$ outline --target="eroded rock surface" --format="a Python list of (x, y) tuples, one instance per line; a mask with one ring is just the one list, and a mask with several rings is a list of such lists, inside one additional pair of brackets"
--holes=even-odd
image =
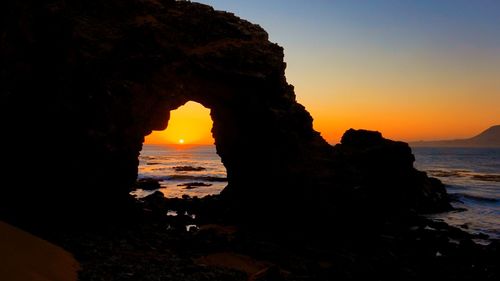
[(338, 214), (337, 206), (354, 206), (356, 201), (363, 210), (378, 209), (379, 204), (369, 204), (368, 197), (375, 196), (384, 212), (398, 209), (439, 210), (446, 206), (445, 192), (440, 184), (412, 168), (413, 157), (408, 146), (383, 139), (377, 134), (348, 132), (339, 146), (333, 148), (312, 127), (312, 116), (296, 101), (293, 87), (286, 82), (282, 48), (268, 40), (268, 34), (259, 26), (245, 21), (230, 13), (215, 11), (210, 6), (182, 1), (152, 0), (88, 1), (10, 1), (2, 1), (0, 31), (0, 88), (3, 161), (7, 168), (2, 169), (2, 195), (0, 202), (3, 216), (55, 218), (69, 214), (83, 218), (110, 214), (125, 216), (124, 207), (130, 200), (128, 193), (136, 180), (139, 153), (145, 136), (153, 130), (161, 130), (167, 126), (170, 111), (189, 101), (196, 101), (211, 109), (217, 151), (227, 169), (228, 185), (221, 196), (244, 216), (260, 219), (271, 217), (307, 218), (310, 214)]
[(343, 136), (340, 144), (335, 146), (336, 156), (348, 170), (344, 173), (351, 176), (350, 182), (356, 187), (351, 190), (351, 196), (361, 204), (369, 207), (374, 211), (383, 211), (387, 213), (402, 212), (410, 210), (421, 212), (437, 212), (450, 209), (444, 185), (437, 179), (429, 177), (423, 172), (416, 170), (413, 166), (415, 159), (407, 143), (394, 141), (383, 138), (379, 132), (349, 129)]

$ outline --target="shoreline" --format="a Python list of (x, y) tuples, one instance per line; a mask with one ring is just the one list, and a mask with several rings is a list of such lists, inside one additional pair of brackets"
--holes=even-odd
[[(241, 223), (237, 218), (225, 212), (224, 204), (217, 195), (201, 198), (167, 199), (157, 192), (137, 203), (140, 210), (135, 218), (93, 228), (86, 227), (54, 233), (50, 240), (73, 252), (81, 264), (80, 281), (93, 280), (176, 280), (193, 281), (224, 280), (228, 281), (247, 280), (311, 281), (324, 280), (424, 280), (434, 277), (444, 280), (496, 280), (500, 273), (496, 264), (499, 257), (499, 240), (494, 240), (487, 246), (474, 243), (474, 236), (454, 227), (419, 216), (409, 215), (394, 221), (382, 221), (374, 225), (364, 224), (350, 228), (338, 222), (323, 221), (324, 225), (320, 228), (312, 225), (299, 228), (283, 225), (267, 227)], [(166, 213), (170, 210), (176, 210), (176, 215)]]

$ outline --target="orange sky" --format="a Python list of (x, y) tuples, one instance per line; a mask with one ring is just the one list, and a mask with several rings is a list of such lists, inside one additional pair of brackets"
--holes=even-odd
[[(450, 139), (471, 137), (493, 125), (500, 124), (500, 37), (498, 32), (500, 24), (500, 1), (434, 0), (404, 1), (383, 0), (369, 1), (338, 1), (264, 0), (246, 1), (224, 0), (197, 0), (214, 6), (217, 9), (230, 11), (263, 27), (269, 32), (270, 40), (284, 47), (287, 81), (294, 86), (298, 101), (305, 106), (314, 118), (314, 128), (319, 131), (328, 142), (336, 144), (344, 131), (352, 127), (381, 131), (385, 137), (405, 141)], [(180, 138), (185, 138), (186, 143), (212, 143), (208, 110), (189, 104), (185, 107), (192, 112), (174, 113), (167, 132), (155, 134), (147, 139), (147, 143), (177, 143)]]
[[(460, 84), (445, 81), (413, 83), (395, 74), (391, 77), (382, 77), (387, 74), (374, 73), (372, 81), (356, 82), (356, 78), (331, 75), (337, 79), (326, 79), (320, 83), (309, 82), (319, 77), (294, 76), (294, 66), (289, 66), (289, 80), (295, 80), (298, 101), (305, 105), (314, 118), (314, 128), (319, 131), (326, 140), (333, 144), (338, 142), (343, 132), (350, 128), (361, 128), (381, 131), (386, 138), (406, 141), (451, 139), (472, 137), (492, 125), (500, 123), (500, 97), (496, 95), (483, 95), (479, 100), (474, 93), (478, 91), (500, 93), (500, 82), (482, 81), (464, 81)], [(181, 139), (187, 144), (214, 144), (211, 133), (212, 123), (210, 116), (210, 110), (195, 102), (189, 102), (173, 112), (166, 131), (156, 131), (145, 139), (147, 144), (178, 144)], [(429, 77), (420, 77), (420, 79), (437, 79), (438, 74), (428, 73)], [(316, 94), (311, 96), (302, 94), (312, 90)], [(331, 70), (325, 69), (326, 75)], [(384, 82), (391, 79), (392, 83)]]
[(469, 54), (469, 58), (463, 54), (435, 54), (430, 53), (414, 54), (412, 58), (401, 57), (396, 54), (376, 49), (363, 53), (332, 52), (326, 57), (319, 57), (314, 54), (299, 56), (287, 56), (288, 65), (287, 74), (288, 81), (295, 86), (298, 101), (305, 105), (314, 118), (314, 127), (331, 143), (337, 142), (344, 131), (350, 128), (362, 128), (381, 131), (386, 137), (405, 141), (424, 140), (433, 140), (470, 137), (500, 122), (500, 52), (497, 58), (479, 54)]
[[(500, 123), (500, 97), (496, 95), (483, 95), (479, 100), (474, 93), (480, 91), (500, 94), (500, 83), (483, 77), (483, 81), (463, 81), (459, 84), (445, 81), (415, 83), (395, 74), (384, 79), (384, 73), (374, 73), (370, 82), (365, 79), (362, 84), (353, 77), (331, 75), (335, 79), (328, 79), (315, 83), (309, 82), (319, 77), (295, 76), (293, 64), (288, 71), (289, 80), (296, 80), (295, 86), (298, 100), (305, 105), (314, 118), (314, 128), (319, 131), (326, 140), (333, 144), (338, 142), (344, 131), (350, 128), (361, 128), (381, 131), (385, 137), (404, 141), (449, 139), (471, 137), (492, 125)], [(212, 121), (209, 114), (210, 110), (195, 102), (188, 102), (187, 104), (172, 112), (168, 127), (165, 131), (156, 131), (145, 139), (147, 144), (178, 144), (181, 139), (187, 144), (214, 144), (211, 133)], [(420, 79), (437, 79), (438, 74), (428, 73), (428, 77), (420, 77)], [(316, 95), (301, 94), (314, 91)], [(328, 75), (329, 69), (324, 69), (324, 75)], [(384, 82), (391, 79), (392, 83)]]
[(162, 131), (155, 131), (145, 138), (145, 144), (181, 144), (181, 139), (184, 145), (197, 144), (213, 144), (214, 140), (211, 134), (212, 122), (210, 115), (210, 110), (195, 102), (188, 102), (186, 104), (171, 112), (171, 116), (166, 130)]

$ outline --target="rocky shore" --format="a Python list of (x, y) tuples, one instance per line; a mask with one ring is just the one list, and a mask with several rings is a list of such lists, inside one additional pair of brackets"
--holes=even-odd
[(500, 272), (497, 262), (500, 258), (498, 241), (490, 239), (488, 245), (479, 244), (473, 241), (488, 239), (483, 236), (469, 234), (459, 229), (415, 215), (401, 218), (397, 221), (386, 221), (379, 229), (350, 229), (331, 221), (326, 221), (314, 229), (284, 228), (278, 222), (275, 226), (260, 227), (238, 223), (236, 218), (225, 208), (225, 204), (218, 195), (201, 198), (166, 199), (159, 191), (138, 202), (136, 216), (97, 227), (43, 233), (46, 237), (73, 253), (81, 265), (79, 280), (266, 280), (492, 280), (498, 280)]
[[(286, 80), (283, 48), (272, 42), (264, 28), (229, 13), (188, 1), (160, 0), (56, 0), (50, 1), (6, 0), (1, 2), (0, 41), (0, 124), (7, 137), (0, 138), (3, 161), (9, 164), (1, 169), (0, 219), (24, 227), (73, 253), (81, 265), (80, 280), (457, 280), (498, 280), (498, 240), (485, 247), (474, 242), (475, 237), (442, 223), (429, 221), (418, 214), (452, 210), (442, 182), (413, 167), (414, 157), (406, 143), (385, 139), (379, 132), (348, 130), (338, 145), (330, 146), (313, 127), (313, 117), (296, 99), (294, 88)], [(155, 190), (159, 184), (147, 180), (137, 183), (139, 157), (146, 134), (166, 128), (172, 111), (189, 101), (195, 101), (210, 109), (216, 150), (227, 170), (227, 178), (197, 177), (198, 182), (227, 181), (228, 185), (219, 197), (166, 199), (158, 192), (139, 202), (128, 194), (135, 186)], [(36, 159), (40, 165), (26, 168), (26, 159)], [(192, 177), (178, 174), (177, 179), (194, 181)], [(43, 185), (32, 184), (34, 178)]]

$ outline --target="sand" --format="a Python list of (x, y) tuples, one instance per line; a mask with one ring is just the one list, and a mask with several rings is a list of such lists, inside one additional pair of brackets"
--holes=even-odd
[(78, 263), (71, 254), (59, 247), (26, 232), (0, 221), (0, 280), (5, 281), (68, 281), (77, 280), (77, 271), (79, 267)]

